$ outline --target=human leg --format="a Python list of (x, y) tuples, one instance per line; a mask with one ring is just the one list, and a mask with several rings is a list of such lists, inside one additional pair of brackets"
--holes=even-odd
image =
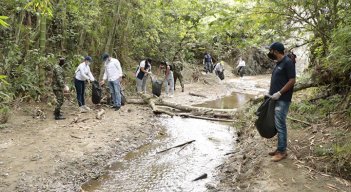
[(83, 92), (83, 86), (82, 81), (75, 79), (74, 83), (75, 85), (77, 97), (77, 99), (79, 107), (81, 107), (83, 104), (83, 100), (82, 102), (83, 98), (82, 96)]
[(286, 150), (287, 146), (287, 134), (286, 119), (289, 108), (290, 102), (282, 101), (276, 101), (275, 112), (275, 124), (278, 134), (278, 138), (277, 149), (275, 152), (271, 152), (270, 155), (274, 155), (272, 159), (274, 161), (279, 161), (283, 159), (287, 156)]
[(140, 93), (142, 92), (142, 83), (143, 81), (138, 78), (136, 78), (137, 88), (137, 92)]
[(146, 89), (147, 85), (148, 76), (145, 75), (142, 80), (142, 92), (145, 93), (146, 93)]

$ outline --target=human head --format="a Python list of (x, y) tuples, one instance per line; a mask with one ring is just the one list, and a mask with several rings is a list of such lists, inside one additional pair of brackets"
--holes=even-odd
[(104, 62), (106, 62), (106, 59), (107, 61), (109, 57), (110, 57), (108, 53), (104, 53), (101, 57)]
[(86, 64), (90, 64), (92, 62), (92, 58), (90, 56), (86, 56), (84, 59), (84, 60)]
[(269, 47), (269, 53), (267, 55), (270, 59), (275, 60), (277, 60), (277, 58), (282, 56), (283, 54), (284, 56), (284, 51), (285, 49), (283, 44), (279, 42), (276, 42), (272, 43)]
[(61, 57), (60, 59), (59, 57), (59, 65), (62, 66), (65, 64), (65, 58)]
[(151, 65), (152, 60), (149, 58), (148, 59), (147, 57), (146, 62)]

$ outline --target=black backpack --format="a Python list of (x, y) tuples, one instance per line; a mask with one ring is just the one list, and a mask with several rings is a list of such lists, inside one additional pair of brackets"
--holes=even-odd
[(95, 104), (99, 104), (102, 98), (102, 89), (98, 81), (96, 81), (96, 80), (92, 82), (92, 102)]
[(291, 51), (286, 55), (292, 60), (293, 64), (296, 64), (296, 60), (297, 56)]

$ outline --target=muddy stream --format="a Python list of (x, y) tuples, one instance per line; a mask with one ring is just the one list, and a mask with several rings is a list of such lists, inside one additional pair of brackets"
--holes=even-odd
[[(102, 175), (98, 178), (89, 181), (82, 186), (82, 190), (90, 192), (97, 191), (114, 191), (118, 192), (141, 191), (204, 191), (216, 182), (217, 167), (224, 162), (225, 154), (234, 150), (235, 146), (235, 129), (228, 124), (203, 120), (182, 118), (178, 117), (171, 118), (163, 116), (157, 118), (166, 129), (165, 134), (161, 135), (151, 143), (143, 146), (134, 151), (130, 152), (123, 157), (106, 168), (106, 174)], [(244, 104), (251, 97), (248, 95), (233, 93), (232, 95), (197, 105), (198, 106), (217, 108), (236, 108)], [(161, 153), (156, 153), (164, 150), (192, 140), (196, 140), (188, 145), (171, 149)], [(193, 180), (206, 174), (206, 178), (195, 181)]]

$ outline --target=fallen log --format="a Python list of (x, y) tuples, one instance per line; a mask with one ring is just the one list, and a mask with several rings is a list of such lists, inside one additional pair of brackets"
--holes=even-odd
[(205, 113), (211, 113), (220, 112), (229, 113), (233, 113), (237, 111), (237, 109), (218, 109), (202, 107), (196, 107), (184, 105), (178, 104), (173, 103), (165, 101), (161, 99), (160, 99), (155, 103), (158, 105), (162, 105), (171, 107), (185, 112), (191, 112), (195, 111)]
[(316, 83), (312, 82), (309, 82), (305, 83), (299, 83), (295, 84), (294, 88), (294, 92), (295, 92), (309, 88), (313, 87), (317, 87), (318, 85)]
[(181, 147), (192, 143), (196, 141), (197, 140), (192, 140), (187, 142), (186, 142), (175, 146), (170, 148), (168, 148), (164, 150), (157, 152), (155, 153), (157, 154), (165, 152), (175, 148)]
[(149, 104), (149, 105), (152, 109), (154, 114), (161, 114), (163, 113), (168, 115), (172, 117), (176, 115), (175, 114), (171, 112), (164, 110), (161, 109), (156, 107), (155, 101), (158, 101), (159, 99), (160, 98), (156, 98), (156, 99), (145, 94), (140, 94), (141, 98), (142, 96), (143, 101)]
[(195, 181), (207, 178), (207, 173), (206, 173), (202, 174), (202, 175), (198, 177), (191, 181)]
[(194, 93), (193, 92), (189, 92), (189, 95), (198, 97), (207, 98), (205, 95)]
[(70, 124), (78, 123), (83, 122), (84, 122), (90, 119), (91, 118), (80, 119), (79, 117), (75, 117)]
[[(188, 112), (194, 113), (190, 116), (191, 115), (186, 115), (187, 117), (191, 117), (195, 118), (197, 116), (207, 115), (208, 116), (214, 116), (231, 119), (236, 111), (238, 110), (236, 109), (217, 109), (201, 107), (196, 107), (178, 104), (165, 101), (160, 98), (156, 98), (149, 95), (143, 94), (139, 94), (142, 99), (142, 100), (135, 99), (127, 101), (128, 102), (133, 102), (137, 104), (148, 104), (152, 109), (155, 114), (161, 114), (163, 113), (171, 116), (172, 117), (176, 115), (175, 113), (171, 112), (177, 110), (183, 112)], [(199, 118), (204, 119), (216, 121), (225, 121), (224, 119), (218, 119), (201, 117)], [(164, 109), (160, 109), (163, 107), (161, 106), (171, 108), (171, 111)], [(228, 122), (234, 122), (232, 121), (226, 121)]]
[(235, 120), (224, 119), (214, 118), (199, 116), (192, 115), (190, 114), (182, 113), (180, 114), (176, 114), (179, 116), (187, 118), (191, 118), (200, 119), (214, 121), (229, 122), (235, 122)]
[(303, 123), (309, 126), (312, 126), (312, 124), (305, 121), (300, 120), (293, 118), (292, 118), (288, 116), (287, 119), (289, 119), (293, 121), (297, 121), (298, 122)]
[(228, 114), (220, 114), (216, 113), (212, 115), (216, 118), (222, 118), (233, 119), (234, 115)]

